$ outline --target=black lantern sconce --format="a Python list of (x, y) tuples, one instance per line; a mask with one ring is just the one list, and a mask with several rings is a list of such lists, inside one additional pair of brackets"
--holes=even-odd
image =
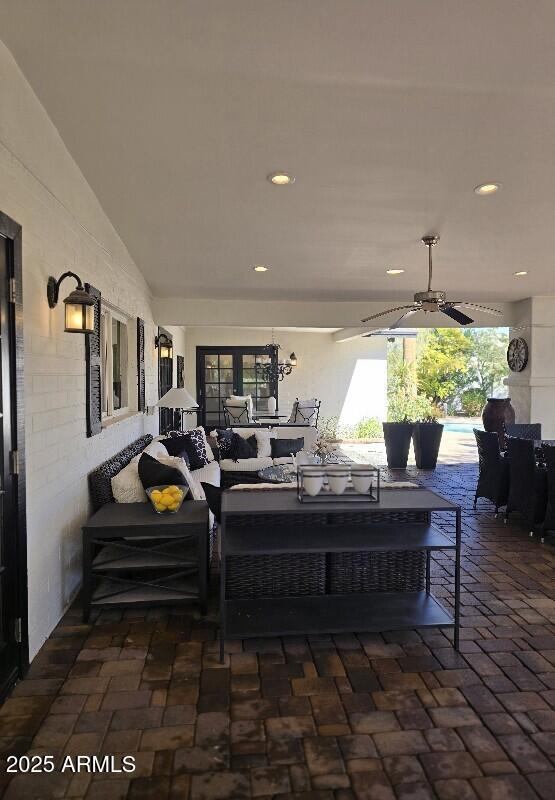
[(166, 334), (162, 333), (155, 337), (155, 347), (159, 349), (159, 354), (161, 358), (167, 358), (172, 359), (173, 355), (173, 346), (172, 341)]
[(54, 309), (58, 302), (60, 285), (65, 278), (72, 277), (77, 281), (77, 287), (64, 299), (65, 311), (65, 332), (86, 334), (94, 332), (94, 311), (95, 301), (85, 289), (78, 275), (68, 270), (57, 280), (50, 275), (47, 286), (47, 295), (49, 307)]

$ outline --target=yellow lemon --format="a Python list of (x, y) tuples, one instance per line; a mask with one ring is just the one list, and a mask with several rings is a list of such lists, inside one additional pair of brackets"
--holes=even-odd
[(166, 510), (166, 506), (160, 503), (155, 503), (155, 509), (160, 512), (165, 512)]
[(182, 500), (183, 496), (183, 492), (180, 490), (178, 490), (178, 491), (173, 494), (175, 495), (173, 495), (176, 500)]
[(168, 506), (168, 511), (176, 511), (179, 507), (179, 502), (175, 502)]
[(166, 507), (170, 505), (174, 502), (173, 497), (167, 494), (163, 494), (160, 500), (160, 504), (161, 504)]
[(166, 490), (167, 492), (172, 494), (179, 490), (177, 486), (173, 485), (169, 485)]
[(162, 494), (159, 490), (153, 490), (151, 493), (151, 497), (155, 502), (159, 502), (160, 498), (161, 498)]

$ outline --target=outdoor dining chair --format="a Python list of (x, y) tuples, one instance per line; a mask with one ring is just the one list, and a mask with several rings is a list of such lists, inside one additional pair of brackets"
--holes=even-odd
[(545, 517), (541, 529), (541, 542), (543, 543), (546, 535), (551, 532), (555, 533), (555, 446), (551, 445), (544, 445), (542, 449), (542, 455), (545, 462), (547, 481), (547, 499)]
[(507, 522), (510, 513), (516, 511), (521, 513), (530, 529), (530, 536), (534, 535), (536, 526), (540, 525), (545, 519), (547, 496), (547, 481), (545, 466), (537, 464), (534, 444), (532, 440), (506, 436), (507, 454), (509, 462), (510, 481), (509, 492), (504, 521)]
[(505, 424), (504, 429), (506, 436), (517, 437), (522, 439), (537, 440), (541, 440), (541, 423), (527, 423), (523, 424), (517, 423)]
[(250, 424), (252, 421), (248, 402), (246, 401), (240, 404), (230, 404), (224, 399), (222, 402), (223, 411), (226, 427), (233, 427), (239, 425)]
[(502, 455), (497, 433), (474, 429), (478, 452), (479, 462), (479, 474), (474, 501), (474, 508), (476, 508), (478, 498), (486, 498), (495, 504), (495, 516), (497, 516), (500, 507), (506, 505), (509, 492), (509, 461)]

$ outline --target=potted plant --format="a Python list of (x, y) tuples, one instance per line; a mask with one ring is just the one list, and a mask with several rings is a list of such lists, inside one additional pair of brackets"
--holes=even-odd
[(443, 425), (438, 422), (437, 417), (438, 413), (427, 397), (421, 397), (422, 405), (420, 419), (414, 423), (412, 435), (416, 464), (419, 469), (427, 469), (432, 470), (436, 467), (443, 429)]
[(413, 428), (414, 412), (414, 405), (417, 395), (417, 389), (414, 365), (400, 361), (391, 370), (388, 385), (388, 421), (382, 423), (386, 450), (388, 467), (392, 469), (406, 469)]

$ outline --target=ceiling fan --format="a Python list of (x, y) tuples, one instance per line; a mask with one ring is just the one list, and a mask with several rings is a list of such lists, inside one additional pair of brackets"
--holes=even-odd
[(422, 242), (428, 249), (428, 287), (426, 291), (415, 293), (413, 303), (392, 308), (364, 318), (361, 322), (365, 323), (395, 311), (405, 311), (396, 322), (388, 326), (391, 330), (397, 328), (409, 317), (420, 311), (429, 312), (441, 312), (463, 326), (471, 324), (473, 320), (470, 316), (460, 311), (458, 307), (468, 308), (491, 314), (498, 315), (503, 314), (499, 310), (478, 304), (462, 301), (447, 301), (445, 292), (432, 290), (431, 286), (432, 280), (432, 248), (440, 239), (439, 235), (430, 235), (422, 237)]

